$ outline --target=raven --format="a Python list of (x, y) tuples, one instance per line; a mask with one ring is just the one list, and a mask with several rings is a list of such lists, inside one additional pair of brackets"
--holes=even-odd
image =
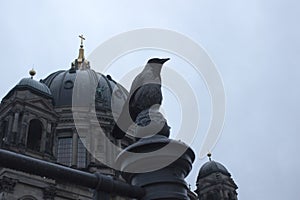
[(161, 82), (161, 78), (160, 74), (161, 72), (162, 66), (165, 62), (169, 60), (169, 58), (162, 59), (156, 58), (151, 58), (147, 63), (142, 72), (138, 74), (132, 83), (129, 95), (122, 109), (122, 111), (112, 131), (112, 136), (117, 139), (123, 138), (126, 133), (128, 129), (135, 121), (138, 115), (143, 111), (149, 109), (153, 106), (160, 106), (162, 102)]

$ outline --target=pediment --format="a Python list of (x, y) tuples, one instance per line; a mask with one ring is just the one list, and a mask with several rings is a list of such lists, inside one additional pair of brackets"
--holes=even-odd
[(25, 103), (29, 104), (33, 105), (32, 106), (47, 110), (53, 110), (53, 105), (47, 101), (46, 101), (43, 99), (34, 99), (30, 100)]

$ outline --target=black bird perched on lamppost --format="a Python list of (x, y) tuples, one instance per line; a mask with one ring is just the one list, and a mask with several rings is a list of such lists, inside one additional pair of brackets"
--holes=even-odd
[(149, 110), (152, 106), (156, 106), (159, 108), (162, 102), (161, 81), (161, 75), (160, 75), (162, 67), (165, 62), (169, 60), (169, 58), (159, 59), (161, 58), (151, 58), (147, 63), (142, 72), (138, 74), (132, 83), (129, 95), (124, 105), (117, 121), (112, 131), (112, 136), (118, 139), (123, 138), (126, 133), (128, 129), (136, 120), (138, 116), (142, 111)]

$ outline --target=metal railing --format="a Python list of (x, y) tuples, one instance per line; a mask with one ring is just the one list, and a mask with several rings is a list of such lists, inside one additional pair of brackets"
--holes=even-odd
[(74, 169), (56, 164), (52, 163), (9, 151), (0, 149), (0, 166), (24, 172), (65, 182), (86, 187), (93, 189), (97, 191), (101, 191), (105, 193), (128, 197), (133, 198), (140, 198), (144, 196), (145, 192), (143, 188), (136, 186), (131, 185), (121, 181), (113, 179), (112, 177), (97, 173), (94, 174)]

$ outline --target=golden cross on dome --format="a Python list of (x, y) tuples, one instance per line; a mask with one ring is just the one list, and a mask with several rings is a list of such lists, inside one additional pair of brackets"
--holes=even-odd
[(81, 34), (82, 35), (79, 35), (80, 40), (81, 38), (81, 47), (83, 47), (83, 40), (85, 40), (84, 36)]

